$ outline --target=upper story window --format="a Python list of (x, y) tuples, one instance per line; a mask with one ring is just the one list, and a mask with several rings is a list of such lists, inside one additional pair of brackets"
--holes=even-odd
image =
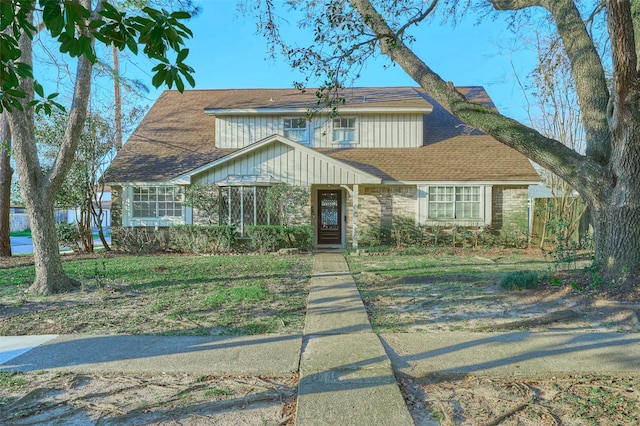
[(434, 186), (429, 188), (429, 202), (428, 215), (429, 219), (476, 219), (480, 218), (480, 207), (481, 203), (480, 196), (480, 187), (476, 186)]
[(304, 118), (299, 117), (297, 118), (285, 118), (283, 123), (284, 127), (284, 136), (289, 139), (303, 144), (309, 143), (307, 120)]
[(350, 118), (335, 118), (333, 121), (333, 142), (354, 142), (356, 133), (356, 119), (352, 117)]
[(182, 217), (182, 211), (183, 193), (181, 187), (134, 187), (132, 204), (134, 217), (156, 218), (157, 217)]

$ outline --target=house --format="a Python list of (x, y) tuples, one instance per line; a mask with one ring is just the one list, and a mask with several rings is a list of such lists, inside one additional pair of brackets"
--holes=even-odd
[[(197, 212), (183, 205), (183, 188), (194, 183), (212, 183), (219, 186), (221, 193), (220, 224), (235, 224), (241, 234), (248, 225), (269, 223), (263, 196), (269, 186), (280, 182), (309, 188), (311, 195), (307, 213), (314, 230), (314, 247), (338, 248), (357, 247), (359, 235), (374, 226), (391, 226), (398, 218), (433, 226), (490, 226), (496, 230), (516, 229), (527, 230), (527, 186), (540, 182), (538, 175), (527, 158), (489, 136), (464, 124), (449, 113), (420, 88), (410, 87), (346, 88), (336, 116), (318, 114), (307, 120), (307, 113), (318, 104), (314, 91), (303, 92), (293, 89), (260, 89), (164, 91), (113, 161), (105, 178), (112, 189), (112, 225), (127, 227), (160, 227), (198, 222)], [(458, 87), (459, 91), (473, 101), (495, 107), (482, 87)]]
[[(99, 186), (95, 188), (97, 200), (100, 202), (93, 201), (97, 211), (99, 206), (102, 212), (102, 220), (100, 224), (98, 224), (95, 218), (91, 215), (91, 225), (94, 229), (100, 226), (104, 229), (109, 229), (111, 226), (111, 188), (108, 186)], [(66, 217), (64, 221), (68, 223), (74, 223), (78, 222), (81, 213), (79, 208), (66, 209)]]

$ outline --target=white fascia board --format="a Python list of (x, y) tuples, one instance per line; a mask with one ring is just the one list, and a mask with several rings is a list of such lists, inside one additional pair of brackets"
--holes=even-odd
[[(205, 109), (205, 114), (211, 115), (222, 116), (260, 115), (302, 115), (307, 113), (313, 108), (285, 108), (281, 109), (269, 108), (247, 108), (243, 109)], [(433, 107), (429, 106), (427, 107), (339, 107), (338, 111), (341, 115), (348, 114), (371, 114), (375, 113), (406, 114), (427, 114), (433, 111)]]
[(249, 145), (234, 152), (182, 175), (176, 177), (171, 180), (171, 183), (189, 185), (191, 182), (191, 177), (207, 170), (213, 168), (272, 143), (277, 142), (285, 144), (295, 150), (299, 150), (317, 158), (321, 158), (326, 161), (360, 176), (363, 181), (360, 183), (381, 184), (381, 179), (377, 177), (312, 149), (306, 146), (279, 135), (273, 135)]
[(163, 186), (172, 187), (176, 186), (177, 182), (169, 181), (155, 181), (151, 182), (147, 181), (141, 182), (143, 181), (127, 181), (123, 182), (109, 182), (104, 184), (111, 186), (132, 187), (132, 186), (139, 187), (158, 187)]

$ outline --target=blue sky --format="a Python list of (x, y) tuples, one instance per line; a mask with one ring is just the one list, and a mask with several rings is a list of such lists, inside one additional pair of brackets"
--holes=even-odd
[[(187, 61), (195, 70), (196, 89), (239, 88), (269, 88), (292, 87), (294, 81), (301, 81), (304, 76), (290, 68), (283, 58), (275, 60), (267, 59), (267, 43), (261, 35), (257, 34), (255, 22), (252, 18), (239, 15), (236, 11), (237, 0), (205, 0), (200, 2), (202, 13), (187, 23), (194, 33), (193, 39), (189, 41), (190, 55)], [(508, 56), (513, 55), (517, 70), (530, 70), (531, 56), (521, 52), (513, 53), (497, 45), (512, 43), (513, 35), (508, 31), (505, 23), (500, 21), (489, 21), (481, 25), (476, 25), (477, 16), (473, 16), (458, 25), (455, 29), (450, 26), (421, 27), (415, 34), (417, 38), (414, 48), (430, 67), (440, 74), (442, 78), (457, 85), (481, 85), (485, 87), (502, 113), (524, 121), (525, 114), (525, 101), (515, 79)], [(383, 67), (389, 62), (382, 59), (368, 63), (356, 86), (399, 86), (416, 84), (398, 67)], [(151, 88), (151, 66), (138, 58), (134, 58), (138, 65), (127, 64), (124, 69), (124, 75), (140, 78)], [(304, 37), (296, 27), (296, 20), (292, 19), (284, 29), (289, 36), (299, 39)], [(151, 90), (148, 97), (152, 102), (162, 90)]]

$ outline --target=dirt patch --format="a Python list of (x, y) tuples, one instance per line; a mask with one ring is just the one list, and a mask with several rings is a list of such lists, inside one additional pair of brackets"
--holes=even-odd
[(587, 375), (569, 375), (557, 377), (544, 377), (515, 380), (509, 378), (468, 375), (463, 377), (430, 377), (423, 379), (404, 378), (399, 380), (401, 388), (407, 399), (408, 406), (413, 413), (416, 425), (484, 425), (534, 425), (538, 426), (565, 425), (636, 425), (640, 423), (640, 379), (636, 377), (618, 377)]
[[(490, 251), (469, 253), (459, 256), (440, 253), (420, 256), (374, 256), (349, 259), (371, 321), (378, 331), (433, 333), (441, 331), (543, 331), (566, 330), (589, 333), (598, 331), (639, 332), (640, 284), (638, 277), (628, 277), (617, 283), (599, 275), (589, 268), (587, 261), (570, 270), (552, 271), (553, 266), (537, 251), (527, 251), (521, 253)], [(640, 376), (602, 376), (594, 370), (593, 374), (518, 378), (474, 375), (414, 377), (399, 375), (398, 381), (416, 425), (614, 425), (640, 425)], [(534, 270), (540, 278), (537, 288), (521, 290), (506, 290), (499, 285), (500, 280), (507, 272)]]
[[(627, 277), (619, 283), (609, 281), (587, 268), (550, 272), (550, 265), (541, 254), (528, 251), (517, 256), (492, 253), (476, 253), (471, 256), (433, 256), (427, 259), (385, 258), (366, 260), (359, 259), (361, 272), (354, 274), (374, 328), (381, 331), (423, 332), (438, 331), (493, 331), (516, 330), (543, 331), (564, 329), (592, 331), (640, 332), (640, 277)], [(499, 285), (500, 280), (506, 273), (531, 269), (539, 275), (539, 283), (534, 289), (506, 290)]]
[(0, 416), (5, 424), (20, 425), (45, 424), (83, 425), (90, 424), (113, 425), (129, 424), (190, 425), (294, 425), (294, 420), (297, 377), (225, 377), (185, 375), (171, 375), (79, 374), (45, 372), (4, 374), (0, 388)]

